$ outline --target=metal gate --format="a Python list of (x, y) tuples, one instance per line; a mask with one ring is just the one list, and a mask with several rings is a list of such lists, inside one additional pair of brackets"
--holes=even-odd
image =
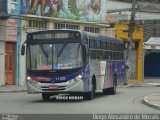
[(144, 77), (160, 77), (160, 50), (157, 50), (153, 52), (153, 49), (151, 53), (150, 51), (152, 50), (146, 50), (146, 53), (144, 61)]

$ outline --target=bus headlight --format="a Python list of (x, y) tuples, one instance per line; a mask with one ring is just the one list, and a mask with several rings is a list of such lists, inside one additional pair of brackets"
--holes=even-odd
[(38, 82), (39, 81), (31, 80), (33, 79), (29, 76), (27, 76), (27, 82), (31, 84), (37, 84)]
[(74, 83), (79, 81), (77, 80), (81, 80), (83, 76), (84, 75), (80, 74), (79, 75), (74, 78), (76, 79), (73, 79), (69, 80), (69, 83)]
[(30, 76), (27, 76), (27, 80), (32, 80)]
[(82, 74), (80, 74), (75, 78), (78, 79), (82, 79), (83, 75), (82, 77)]

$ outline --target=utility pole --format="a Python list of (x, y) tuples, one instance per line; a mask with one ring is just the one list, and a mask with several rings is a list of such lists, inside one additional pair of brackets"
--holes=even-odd
[(134, 27), (135, 19), (136, 9), (136, 5), (137, 1), (136, 0), (132, 0), (132, 4), (131, 15), (129, 26), (128, 33), (128, 42), (129, 44), (128, 45), (126, 57), (126, 61), (128, 65), (129, 68), (128, 68), (126, 72), (127, 79), (124, 84), (125, 85), (129, 84), (127, 82), (130, 78), (131, 63), (130, 60), (131, 55), (132, 43), (133, 35)]

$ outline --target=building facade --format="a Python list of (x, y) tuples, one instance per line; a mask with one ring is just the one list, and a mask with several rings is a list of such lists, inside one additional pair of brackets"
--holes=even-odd
[[(131, 64), (129, 70), (130, 68), (129, 73), (129, 82), (141, 82), (143, 79), (143, 53), (144, 55), (143, 48), (144, 32), (143, 26), (137, 25), (135, 25), (133, 33), (132, 46), (131, 44), (130, 58), (129, 60)], [(127, 51), (129, 40), (128, 36), (128, 32), (124, 32), (124, 30), (128, 30), (129, 26), (129, 23), (119, 23), (115, 25), (115, 37), (118, 38), (123, 39), (125, 42), (125, 49), (126, 47), (125, 52), (126, 54), (124, 55), (127, 55)]]
[[(22, 4), (22, 22), (21, 20), (22, 26), (22, 41), (24, 42), (26, 39), (26, 33), (29, 32), (33, 32), (38, 30), (59, 29), (78, 29), (94, 33), (102, 34), (106, 34), (113, 37), (115, 36), (114, 29), (115, 28), (108, 28), (109, 26), (107, 23), (106, 19), (107, 11), (106, 7), (107, 1), (105, 0), (60, 0), (56, 2), (51, 3), (50, 1), (42, 1), (38, 3), (35, 2), (37, 1), (27, 0), (23, 0), (21, 4)], [(22, 73), (20, 74), (21, 84), (25, 84), (25, 66), (23, 66), (25, 63), (25, 57), (21, 56), (21, 65)]]
[[(160, 35), (160, 31), (159, 33), (160, 27), (160, 4), (159, 0), (136, 0), (136, 8), (135, 13), (136, 11), (135, 18), (135, 22), (134, 20), (135, 27), (138, 26), (143, 26), (143, 42), (145, 42), (149, 40), (150, 38), (155, 37), (159, 37)], [(108, 4), (107, 11), (108, 15), (114, 17), (118, 20), (120, 21), (121, 26), (123, 26), (123, 23), (129, 22), (130, 20), (131, 13), (132, 7), (132, 1), (134, 0), (108, 0)], [(139, 78), (142, 78), (141, 81), (144, 80), (149, 77), (155, 77), (160, 76), (159, 70), (158, 72), (157, 69), (152, 69), (151, 71), (146, 68), (148, 68), (147, 64), (150, 64), (148, 65), (153, 66), (149, 68), (154, 68), (154, 66), (157, 66), (157, 63), (153, 61), (159, 61), (160, 59), (159, 54), (160, 56), (159, 51), (154, 51), (154, 50), (150, 52), (142, 52), (142, 63), (137, 66), (137, 71), (141, 70), (143, 71), (137, 73), (137, 80), (139, 80)], [(124, 33), (119, 36), (123, 37), (121, 35), (125, 36), (126, 33)], [(136, 57), (136, 61), (141, 61), (137, 58), (139, 57)], [(134, 57), (136, 55), (135, 52), (133, 53)], [(155, 74), (150, 75), (150, 72)], [(138, 77), (138, 76), (142, 76), (143, 77)], [(134, 39), (133, 40), (134, 42)]]
[(114, 28), (108, 28), (109, 26), (106, 21), (106, 5), (107, 1), (105, 0), (60, 0), (54, 1), (40, 0), (42, 1), (36, 0), (0, 0), (0, 85), (24, 85), (26, 81), (25, 70), (26, 69), (25, 64), (25, 56), (20, 55), (21, 44), (26, 40), (26, 33), (39, 30), (56, 29), (60, 29), (64, 28), (69, 29), (78, 29), (101, 34), (106, 34), (113, 37), (115, 37)]
[(20, 0), (0, 0), (0, 85), (12, 85), (17, 84), (16, 77), (17, 79), (18, 68), (17, 63), (19, 59), (18, 55), (17, 57), (17, 53), (19, 50), (19, 45), (18, 47), (20, 35), (19, 29), (20, 27)]
[[(12, 84), (21, 85), (25, 85), (25, 56), (20, 56), (20, 49), (21, 45), (26, 39), (26, 33), (39, 30), (56, 29), (60, 29), (64, 28), (69, 29), (78, 29), (95, 33), (103, 34), (114, 37), (120, 38), (127, 42), (128, 38), (128, 34), (122, 32), (124, 28), (128, 29), (128, 25), (122, 23), (129, 22), (130, 18), (131, 8), (132, 6), (131, 1), (123, 0), (125, 1), (117, 0), (55, 0), (51, 1), (45, 0), (0, 0), (0, 85)], [(132, 53), (134, 57), (133, 60), (136, 64), (133, 68), (131, 80), (136, 81), (142, 81), (143, 77), (143, 51), (142, 49), (143, 41), (147, 41), (148, 35), (147, 38), (145, 34), (150, 35), (146, 33), (146, 29), (149, 28), (143, 24), (149, 22), (152, 24), (152, 18), (156, 18), (158, 19), (153, 21), (156, 27), (159, 22), (157, 21), (160, 17), (159, 13), (148, 13), (141, 10), (136, 13), (136, 21), (140, 26), (144, 25), (144, 31), (134, 33), (133, 42), (138, 43), (138, 49), (133, 49)], [(109, 18), (111, 18), (107, 16), (111, 16), (120, 22), (120, 25), (116, 24), (114, 28), (114, 22), (111, 26), (107, 23)], [(156, 29), (152, 30), (154, 35), (158, 36), (159, 33), (156, 31), (160, 28), (154, 27)], [(138, 3), (139, 9), (141, 6), (145, 7), (144, 4)]]

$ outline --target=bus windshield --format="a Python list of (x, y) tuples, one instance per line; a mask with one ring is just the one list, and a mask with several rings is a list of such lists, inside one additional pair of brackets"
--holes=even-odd
[(28, 70), (53, 70), (68, 69), (72, 69), (82, 67), (83, 63), (82, 58), (82, 49), (80, 43), (65, 43), (61, 44), (40, 44), (28, 45), (29, 48), (27, 52), (28, 53), (27, 56), (28, 61), (27, 66)]

